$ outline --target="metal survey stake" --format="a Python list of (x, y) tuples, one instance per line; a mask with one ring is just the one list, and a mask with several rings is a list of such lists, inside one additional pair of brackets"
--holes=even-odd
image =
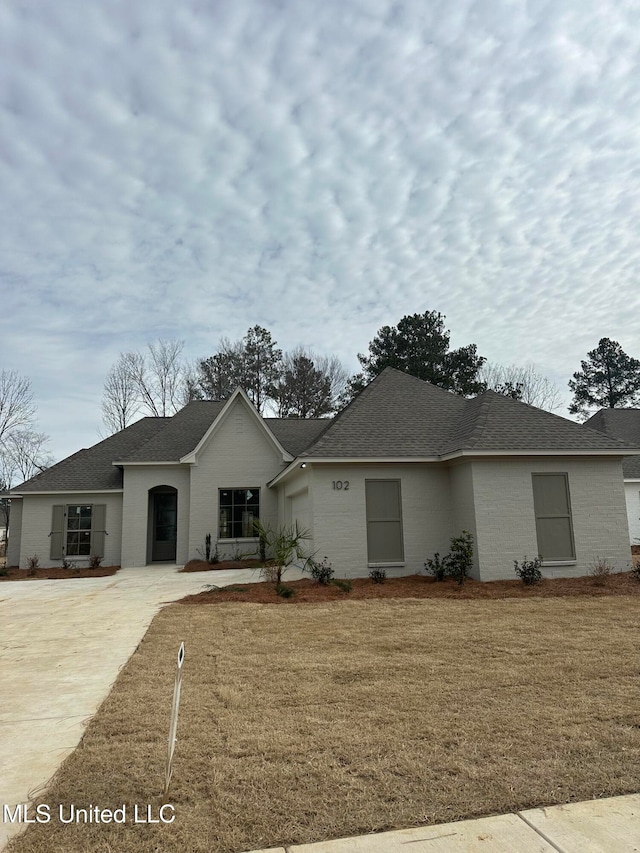
[(181, 690), (182, 673), (182, 669), (184, 658), (184, 642), (182, 642), (179, 649), (177, 663), (177, 668), (175, 680), (168, 745), (168, 751), (164, 792), (165, 798), (168, 793), (173, 771), (173, 761), (176, 739), (179, 706)]

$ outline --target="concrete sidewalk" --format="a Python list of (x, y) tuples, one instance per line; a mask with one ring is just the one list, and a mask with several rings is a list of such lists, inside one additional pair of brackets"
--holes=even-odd
[(519, 813), (329, 841), (260, 850), (250, 853), (637, 853), (640, 849), (640, 794), (523, 811)]
[[(207, 584), (224, 585), (260, 581), (259, 570), (231, 570), (180, 574), (175, 566), (160, 565), (121, 570), (114, 576), (57, 580), (30, 580), (0, 583), (0, 808), (27, 802), (43, 788), (64, 759), (76, 748), (92, 716), (109, 693), (118, 673), (138, 646), (154, 616), (164, 604), (204, 589)], [(25, 827), (0, 822), (0, 851), (9, 837)]]

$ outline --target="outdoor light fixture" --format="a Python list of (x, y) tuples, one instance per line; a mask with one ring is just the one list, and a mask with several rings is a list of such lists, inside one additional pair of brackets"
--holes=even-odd
[(300, 464), (300, 468), (304, 468), (306, 467), (306, 463), (304, 462)]

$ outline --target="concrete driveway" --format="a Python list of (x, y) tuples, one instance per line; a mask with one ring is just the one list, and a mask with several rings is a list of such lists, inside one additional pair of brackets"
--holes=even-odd
[[(138, 645), (162, 605), (203, 589), (206, 584), (227, 585), (240, 580), (244, 583), (260, 580), (259, 570), (236, 570), (180, 574), (175, 567), (152, 566), (118, 571), (117, 575), (99, 578), (0, 583), (0, 806), (27, 802), (43, 788), (65, 757), (77, 747), (87, 724), (109, 692), (119, 672)], [(0, 822), (0, 851), (8, 837), (24, 827)]]

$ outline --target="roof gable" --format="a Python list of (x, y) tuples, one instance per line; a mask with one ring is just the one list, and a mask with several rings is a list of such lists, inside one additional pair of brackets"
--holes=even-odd
[(248, 412), (249, 416), (273, 446), (284, 462), (292, 461), (293, 456), (285, 449), (264, 420), (259, 414), (242, 388), (237, 388), (223, 407), (200, 439), (195, 447), (181, 457), (180, 462), (196, 464), (199, 455), (212, 440), (217, 432), (236, 406), (241, 405)]

